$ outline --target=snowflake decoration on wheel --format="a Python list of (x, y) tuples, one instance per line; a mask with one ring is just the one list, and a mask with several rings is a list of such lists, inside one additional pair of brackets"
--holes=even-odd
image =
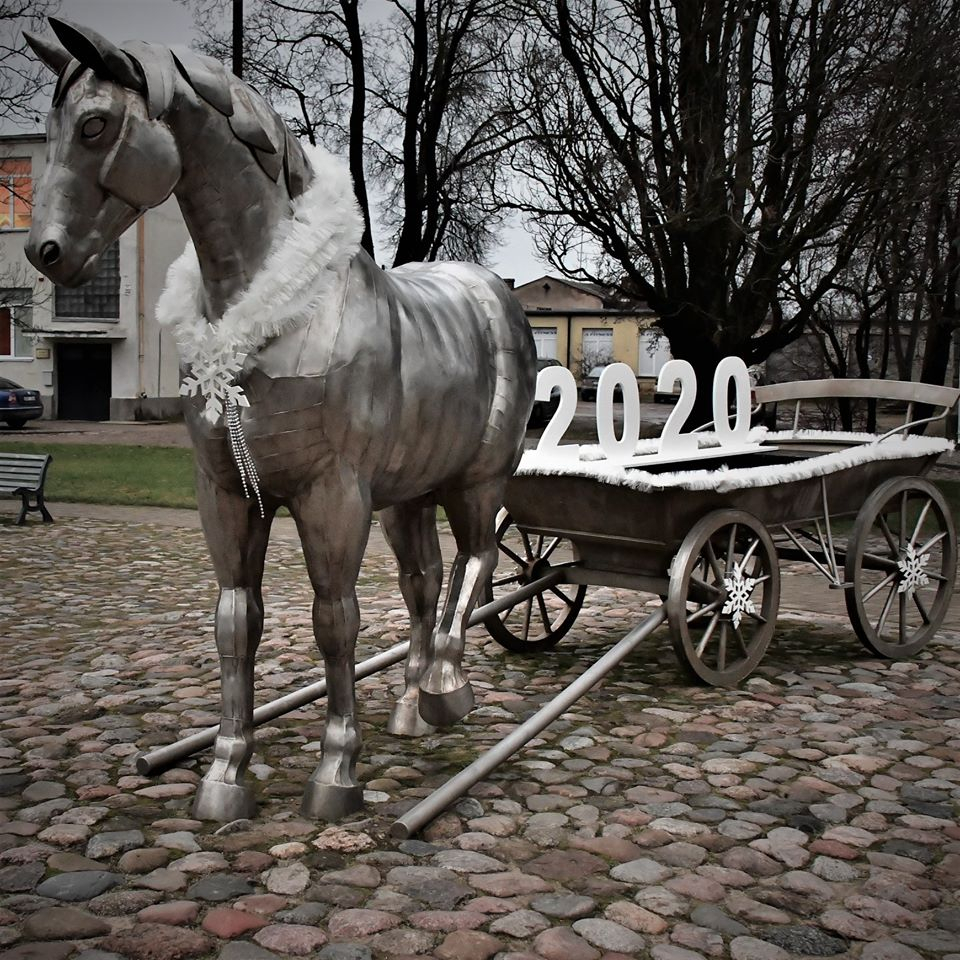
[(900, 572), (901, 578), (898, 588), (898, 593), (912, 594), (919, 588), (929, 585), (929, 577), (924, 569), (931, 558), (929, 554), (919, 554), (912, 544), (907, 544), (901, 557), (897, 562), (897, 566)]
[(732, 576), (724, 578), (724, 586), (727, 593), (727, 598), (722, 608), (722, 614), (731, 615), (731, 620), (734, 627), (738, 628), (742, 620), (744, 613), (756, 614), (756, 607), (751, 597), (758, 581), (754, 578), (745, 577), (739, 564), (735, 564), (732, 572)]

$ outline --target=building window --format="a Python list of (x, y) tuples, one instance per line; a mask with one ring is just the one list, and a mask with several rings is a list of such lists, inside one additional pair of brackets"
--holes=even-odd
[(653, 329), (640, 333), (638, 365), (638, 375), (645, 377), (657, 377), (662, 367), (671, 357), (668, 340), (664, 335)]
[(31, 162), (29, 158), (0, 158), (0, 230), (27, 229), (31, 224), (32, 192)]
[(612, 362), (613, 356), (613, 330), (609, 328), (585, 328), (582, 334), (582, 359), (585, 367), (590, 368)]
[(32, 344), (27, 331), (31, 328), (32, 322), (31, 291), (27, 289), (0, 289), (0, 358), (32, 359)]
[(557, 327), (533, 327), (532, 329), (536, 350), (537, 357), (541, 359), (556, 359), (557, 339)]
[(118, 319), (120, 295), (119, 243), (115, 242), (102, 253), (98, 272), (95, 277), (81, 286), (74, 288), (57, 287), (55, 295), (55, 313), (58, 319)]

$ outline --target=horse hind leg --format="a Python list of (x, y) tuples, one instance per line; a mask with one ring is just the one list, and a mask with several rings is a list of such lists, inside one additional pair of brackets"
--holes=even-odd
[(437, 726), (449, 725), (464, 717), (474, 706), (473, 692), (461, 669), (467, 623), (485, 582), (496, 566), (498, 553), (495, 536), (495, 518), (502, 502), (505, 480), (501, 478), (462, 489), (444, 491), (441, 502), (445, 508), (458, 549), (451, 571), (443, 611), (435, 633), (431, 660), (420, 680), (419, 712), (424, 721)]
[(245, 781), (245, 772), (254, 748), (253, 722), (254, 662), (263, 628), (262, 573), (273, 513), (262, 519), (256, 507), (244, 498), (219, 490), (204, 474), (197, 472), (198, 505), (220, 588), (215, 618), (215, 637), (221, 666), (221, 721), (214, 747), (213, 762), (198, 787), (193, 809), (196, 818), (225, 822), (254, 816), (256, 803), (252, 789)]
[(409, 612), (411, 624), (410, 651), (406, 660), (403, 693), (394, 707), (387, 728), (389, 733), (406, 736), (420, 736), (434, 729), (419, 716), (419, 683), (430, 655), (443, 576), (443, 566), (436, 526), (436, 506), (420, 502), (397, 504), (380, 512), (380, 518), (385, 536), (398, 561), (400, 589)]
[(360, 621), (356, 585), (369, 531), (371, 515), (370, 498), (354, 477), (345, 474), (315, 482), (306, 493), (294, 499), (291, 507), (301, 538), (308, 572), (314, 589), (313, 622), (315, 637), (324, 660), (327, 683), (327, 715), (320, 762), (307, 782), (301, 810), (307, 816), (332, 822), (363, 808), (363, 791), (356, 778), (356, 764), (362, 744), (356, 713), (354, 655)]

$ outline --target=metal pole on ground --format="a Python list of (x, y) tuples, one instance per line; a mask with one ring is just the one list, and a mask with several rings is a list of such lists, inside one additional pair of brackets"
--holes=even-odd
[[(142, 775), (154, 774), (169, 768), (178, 762), (212, 745), (215, 741), (219, 728), (218, 724), (167, 746), (159, 748), (143, 755), (136, 760), (136, 770)], [(253, 718), (254, 726), (259, 726), (319, 699), (327, 694), (327, 680), (323, 679), (254, 709)], [(360, 680), (379, 672), (404, 659), (409, 649), (409, 641), (404, 641), (356, 665), (355, 679)]]
[(661, 606), (541, 709), (496, 745), (394, 822), (390, 829), (391, 836), (400, 839), (409, 838), (467, 792), (475, 784), (518, 751), (569, 708), (633, 651), (635, 647), (667, 619), (666, 606)]

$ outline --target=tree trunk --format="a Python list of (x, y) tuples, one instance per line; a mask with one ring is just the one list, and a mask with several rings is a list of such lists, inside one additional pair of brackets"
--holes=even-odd
[(699, 322), (678, 317), (675, 321), (663, 324), (662, 328), (668, 339), (673, 358), (689, 362), (693, 368), (697, 379), (697, 393), (691, 413), (685, 425), (685, 429), (690, 430), (712, 421), (714, 417), (712, 397), (714, 373), (722, 355), (716, 345), (707, 335), (694, 333)]

